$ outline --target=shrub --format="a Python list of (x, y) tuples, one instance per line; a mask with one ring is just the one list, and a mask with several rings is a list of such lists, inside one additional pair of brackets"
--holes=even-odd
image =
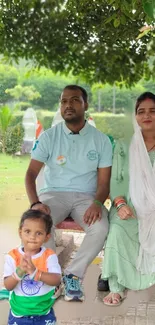
[[(40, 121), (43, 126), (44, 131), (45, 130), (51, 127), (52, 121), (55, 114), (55, 112), (51, 112), (46, 110), (47, 111), (41, 110), (40, 111), (36, 111), (37, 117)], [(11, 124), (9, 125), (14, 126), (18, 124), (16, 123), (21, 123), (22, 125), (22, 121), (24, 113), (25, 112), (18, 112), (18, 114), (16, 114), (11, 122)]]
[(23, 141), (24, 134), (24, 130), (21, 123), (19, 123), (15, 126), (13, 126), (8, 129), (6, 139), (6, 153), (10, 154), (14, 154), (19, 151), (21, 150), (21, 148)]
[(22, 124), (23, 114), (22, 112), (21, 114), (15, 115), (14, 116), (10, 124), (11, 127), (15, 126), (20, 123), (21, 124)]
[(44, 130), (45, 130), (51, 127), (52, 122), (53, 118), (53, 117), (46, 116), (42, 119), (42, 123)]
[(115, 139), (123, 138), (125, 129), (124, 126), (125, 119), (124, 115), (116, 115), (108, 113), (107, 114), (97, 113), (93, 113), (95, 114), (91, 114), (96, 124), (97, 129), (98, 129), (102, 132), (113, 137)]
[[(96, 124), (97, 129), (106, 134), (111, 136), (115, 139), (121, 138), (124, 137), (125, 125), (125, 115), (121, 114), (117, 114), (115, 115), (111, 113), (91, 113), (89, 110), (86, 115), (89, 116), (90, 114), (93, 118)], [(45, 111), (46, 110), (41, 110), (40, 112), (36, 111), (37, 116), (41, 123), (42, 123), (44, 130), (45, 130), (51, 127), (52, 121), (55, 114), (55, 112)], [(14, 117), (11, 123), (11, 126), (15, 126), (17, 123), (22, 122), (23, 115), (23, 111), (19, 113)]]

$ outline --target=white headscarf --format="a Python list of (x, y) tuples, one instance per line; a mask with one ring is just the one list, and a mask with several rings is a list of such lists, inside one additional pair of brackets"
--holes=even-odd
[(136, 211), (138, 220), (139, 228), (139, 240), (140, 244), (139, 255), (137, 261), (137, 269), (143, 274), (150, 274), (155, 272), (155, 164), (152, 166), (146, 147), (144, 141), (141, 130), (135, 118), (134, 120), (134, 128), (135, 132), (132, 138), (129, 153), (129, 170), (130, 180), (129, 193), (133, 204)]

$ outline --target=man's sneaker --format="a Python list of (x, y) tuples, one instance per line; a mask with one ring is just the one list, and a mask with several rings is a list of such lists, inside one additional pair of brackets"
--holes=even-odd
[(80, 283), (80, 279), (76, 276), (72, 275), (74, 274), (68, 274), (70, 275), (65, 275), (63, 278), (64, 285), (65, 295), (64, 299), (67, 301), (84, 301), (84, 296)]

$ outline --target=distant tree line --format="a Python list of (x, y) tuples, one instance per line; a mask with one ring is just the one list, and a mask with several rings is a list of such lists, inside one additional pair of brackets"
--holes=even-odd
[(7, 104), (13, 108), (17, 103), (21, 109), (24, 110), (28, 107), (33, 107), (37, 109), (46, 109), (54, 112), (58, 107), (59, 97), (63, 88), (68, 84), (78, 84), (86, 88), (89, 96), (89, 104), (91, 112), (104, 111), (118, 113), (122, 113), (125, 109), (129, 109), (133, 107), (133, 104), (138, 96), (145, 91), (151, 91), (155, 93), (155, 84), (153, 80), (146, 81), (142, 79), (141, 81), (131, 88), (128, 88), (121, 84), (121, 89), (118, 84), (112, 86), (108, 84), (95, 83), (91, 86), (85, 83), (80, 77), (76, 78), (72, 75), (66, 76), (58, 74), (55, 75), (52, 71), (44, 68), (37, 70), (28, 71), (28, 69), (6, 65), (0, 64), (0, 104), (3, 105)]

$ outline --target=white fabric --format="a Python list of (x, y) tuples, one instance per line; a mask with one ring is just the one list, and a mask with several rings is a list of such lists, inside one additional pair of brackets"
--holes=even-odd
[(134, 124), (135, 133), (132, 138), (129, 155), (129, 164), (130, 186), (130, 190), (129, 190), (131, 199), (136, 211), (139, 224), (139, 240), (140, 244), (139, 255), (137, 261), (137, 269), (143, 274), (149, 274), (155, 272), (155, 163), (152, 168), (152, 165), (144, 141), (141, 130), (135, 119)]
[[(56, 287), (55, 286), (51, 286), (44, 283), (42, 281), (38, 281), (37, 284), (32, 282), (30, 287), (29, 282), (30, 278), (28, 274), (22, 281), (17, 284), (13, 291), (14, 291), (17, 296), (33, 296), (33, 297), (37, 296), (41, 296), (46, 294)], [(61, 269), (56, 254), (51, 254), (53, 255), (49, 255), (45, 262), (47, 266), (48, 272), (53, 273), (61, 274)], [(14, 258), (8, 254), (6, 254), (5, 259), (4, 269), (4, 273), (3, 278), (10, 276), (16, 269), (16, 262)], [(38, 261), (38, 266), (39, 264), (39, 260), (47, 248), (43, 247), (42, 247), (40, 252), (35, 255), (32, 256), (32, 260), (33, 262), (36, 258)], [(22, 247), (17, 248), (21, 255), (25, 255), (22, 249)], [(39, 289), (37, 291), (36, 287), (37, 288)], [(25, 286), (24, 288), (22, 287)]]

